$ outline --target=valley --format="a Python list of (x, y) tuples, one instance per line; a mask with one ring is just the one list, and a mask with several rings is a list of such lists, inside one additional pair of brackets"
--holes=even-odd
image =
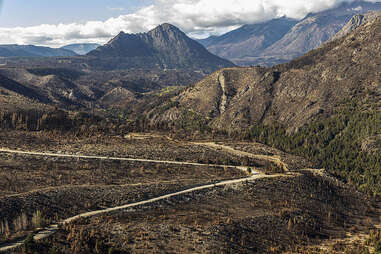
[(376, 254), (381, 252), (381, 23), (380, 2), (353, 1), (340, 3), (327, 10), (314, 12), (299, 20), (285, 16), (241, 27), (226, 34), (201, 40), (194, 40), (179, 28), (166, 22), (142, 33), (121, 32), (105, 44), (79, 42), (58, 48), (12, 45), (0, 45), (0, 54), (10, 54), (0, 58), (0, 253), (33, 254), (170, 253), (223, 253)]
[[(311, 168), (310, 162), (260, 144), (216, 140), (217, 143), (189, 142), (173, 139), (161, 134), (131, 134), (125, 137), (112, 137), (66, 138), (54, 135), (47, 139), (45, 135), (20, 131), (1, 134), (1, 147), (8, 147), (12, 149), (1, 148), (3, 180), (0, 198), (2, 217), (9, 221), (8, 244), (1, 245), (0, 251), (15, 247), (24, 248), (18, 237), (33, 231), (33, 219), (39, 212), (41, 227), (50, 226), (47, 233), (41, 229), (36, 231), (36, 238), (40, 243), (31, 247), (44, 252), (56, 248), (67, 253), (95, 252), (97, 248), (108, 249), (112, 247), (121, 253), (155, 251), (164, 248), (169, 251), (181, 249), (185, 252), (215, 249), (219, 246), (232, 251), (265, 250), (275, 253), (280, 250), (296, 250), (307, 242), (303, 235), (310, 231), (320, 235), (315, 241), (319, 242), (333, 225), (337, 231), (336, 237), (340, 237), (349, 225), (345, 226), (341, 223), (337, 213), (346, 214), (349, 210), (348, 203), (354, 209), (353, 194), (363, 201), (365, 197), (328, 177), (323, 171)], [(358, 232), (371, 227), (377, 216), (370, 200), (365, 199), (367, 204), (362, 210), (356, 210), (355, 215), (347, 214), (346, 222), (353, 216), (365, 216), (369, 223), (353, 230)], [(270, 232), (248, 239), (244, 232), (251, 234), (270, 222), (290, 237), (278, 240)], [(308, 217), (306, 212), (323, 200), (329, 192), (330, 198), (319, 218)], [(226, 238), (241, 226), (244, 220), (246, 229), (235, 239)], [(160, 235), (170, 236), (171, 241), (164, 247)], [(337, 188), (339, 197), (336, 201), (331, 196), (333, 188)], [(282, 166), (275, 171), (270, 170), (269, 165), (279, 166), (280, 161)], [(15, 223), (20, 219), (29, 223), (21, 226)], [(216, 222), (207, 218), (216, 211), (219, 216), (212, 216)], [(321, 232), (316, 231), (316, 225), (309, 229), (315, 223), (319, 223)], [(63, 246), (62, 237), (71, 239)], [(136, 238), (138, 231), (142, 231), (143, 238)], [(244, 241), (244, 245), (236, 245), (237, 241)], [(295, 231), (290, 229), (290, 220), (293, 224)], [(198, 245), (206, 240), (209, 245)], [(25, 212), (15, 215), (16, 210)], [(138, 157), (149, 156), (149, 160)], [(128, 235), (134, 238), (126, 241)], [(116, 234), (114, 227), (120, 228)], [(79, 236), (77, 230), (84, 231)], [(283, 198), (292, 194), (292, 198)], [(180, 247), (180, 241), (186, 243)], [(264, 245), (257, 245), (259, 240)], [(139, 156), (139, 146), (142, 152)], [(15, 245), (11, 240), (16, 239)]]

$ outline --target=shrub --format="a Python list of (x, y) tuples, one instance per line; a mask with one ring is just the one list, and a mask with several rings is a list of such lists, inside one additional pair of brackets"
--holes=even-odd
[(27, 253), (30, 252), (34, 251), (36, 246), (36, 242), (35, 242), (33, 234), (29, 234), (31, 235), (28, 235), (24, 242), (24, 248)]

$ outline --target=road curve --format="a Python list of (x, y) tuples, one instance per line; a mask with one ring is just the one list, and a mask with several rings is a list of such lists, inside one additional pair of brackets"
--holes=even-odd
[[(138, 206), (152, 203), (173, 197), (193, 192), (216, 187), (220, 186), (224, 186), (234, 184), (251, 181), (258, 179), (265, 178), (272, 178), (286, 176), (292, 176), (280, 174), (274, 175), (267, 175), (256, 173), (256, 174), (246, 178), (231, 180), (224, 181), (213, 184), (209, 184), (188, 189), (181, 191), (168, 194), (147, 200), (133, 203), (121, 206), (89, 212), (80, 214), (64, 220), (59, 224), (65, 224), (74, 222), (82, 218), (87, 218), (98, 215), (107, 214), (107, 213), (119, 211)], [(54, 224), (35, 234), (34, 237), (35, 240), (41, 240), (50, 236), (57, 232), (59, 228), (57, 224)], [(5, 252), (14, 249), (23, 245), (25, 239), (16, 242), (5, 244), (7, 245), (0, 246), (0, 252)]]
[[(280, 174), (272, 175), (266, 175), (252, 170), (252, 176), (246, 178), (223, 181), (213, 184), (208, 184), (161, 196), (151, 199), (137, 202), (121, 206), (83, 213), (66, 219), (59, 224), (71, 223), (81, 218), (87, 218), (98, 215), (105, 214), (112, 212), (119, 211), (138, 206), (153, 203), (158, 201), (185, 194), (201, 190), (213, 188), (218, 186), (222, 186), (251, 181), (262, 178), (272, 178), (284, 176), (293, 176), (291, 175)], [(211, 164), (206, 164), (190, 162), (156, 160), (133, 158), (112, 157), (104, 156), (97, 156), (79, 155), (63, 154), (47, 152), (43, 152), (23, 151), (5, 148), (0, 148), (0, 153), (22, 154), (31, 155), (57, 157), (82, 158), (87, 159), (113, 160), (124, 161), (131, 161), (155, 163), (183, 165), (199, 166), (220, 167), (235, 168), (248, 173), (246, 166), (221, 165)], [(34, 234), (34, 240), (40, 240), (46, 238), (58, 231), (58, 224), (54, 224)], [(258, 158), (256, 155), (236, 150), (227, 146), (218, 145), (214, 143), (198, 143), (198, 145), (206, 145), (214, 147), (218, 147), (236, 154)], [(0, 252), (5, 252), (14, 249), (23, 245), (25, 239), (0, 246)], [(269, 159), (273, 161), (280, 162), (275, 158), (263, 157), (259, 155), (261, 159)]]
[(230, 153), (236, 155), (243, 157), (247, 157), (257, 159), (266, 160), (274, 163), (282, 168), (285, 172), (289, 172), (290, 171), (287, 164), (283, 162), (279, 156), (275, 156), (263, 155), (254, 154), (238, 150), (235, 149), (229, 146), (219, 144), (212, 142), (193, 142), (192, 144), (204, 146), (216, 149), (220, 149)]

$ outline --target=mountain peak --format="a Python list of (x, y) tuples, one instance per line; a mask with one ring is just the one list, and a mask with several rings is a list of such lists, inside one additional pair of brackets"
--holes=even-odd
[(171, 24), (167, 23), (164, 23), (156, 27), (147, 33), (150, 34), (167, 33), (171, 32), (174, 33), (183, 33), (179, 28)]
[(234, 66), (234, 64), (224, 59), (217, 57), (206, 50), (202, 45), (191, 39), (177, 27), (168, 23), (163, 23), (147, 33), (129, 34), (121, 32), (113, 39), (109, 41), (106, 45), (99, 47), (95, 50), (90, 52), (88, 55), (100, 58), (124, 58), (123, 61), (127, 62), (129, 68), (137, 66), (167, 68), (175, 68), (206, 69), (210, 71), (214, 71), (220, 68)]
[(156, 28), (160, 28), (168, 30), (179, 30), (179, 28), (169, 23), (164, 23), (160, 25)]

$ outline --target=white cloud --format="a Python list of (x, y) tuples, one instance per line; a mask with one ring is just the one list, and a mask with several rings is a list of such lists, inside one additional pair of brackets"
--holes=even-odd
[[(219, 34), (233, 29), (243, 24), (255, 23), (277, 17), (286, 16), (293, 18), (303, 18), (307, 13), (321, 11), (332, 7), (343, 2), (351, 2), (354, 0), (294, 0), (290, 1), (280, 0), (156, 0), (154, 4), (142, 8), (133, 13), (120, 16), (103, 21), (91, 21), (81, 24), (75, 23), (71, 24), (45, 25), (30, 27), (0, 28), (0, 44), (12, 43), (23, 44), (32, 44), (52, 46), (61, 46), (66, 44), (88, 42), (104, 43), (121, 31), (133, 33), (147, 31), (164, 22), (172, 23), (191, 35), (198, 37), (205, 36), (211, 34)], [(381, 0), (368, 0), (371, 2), (380, 2)]]

